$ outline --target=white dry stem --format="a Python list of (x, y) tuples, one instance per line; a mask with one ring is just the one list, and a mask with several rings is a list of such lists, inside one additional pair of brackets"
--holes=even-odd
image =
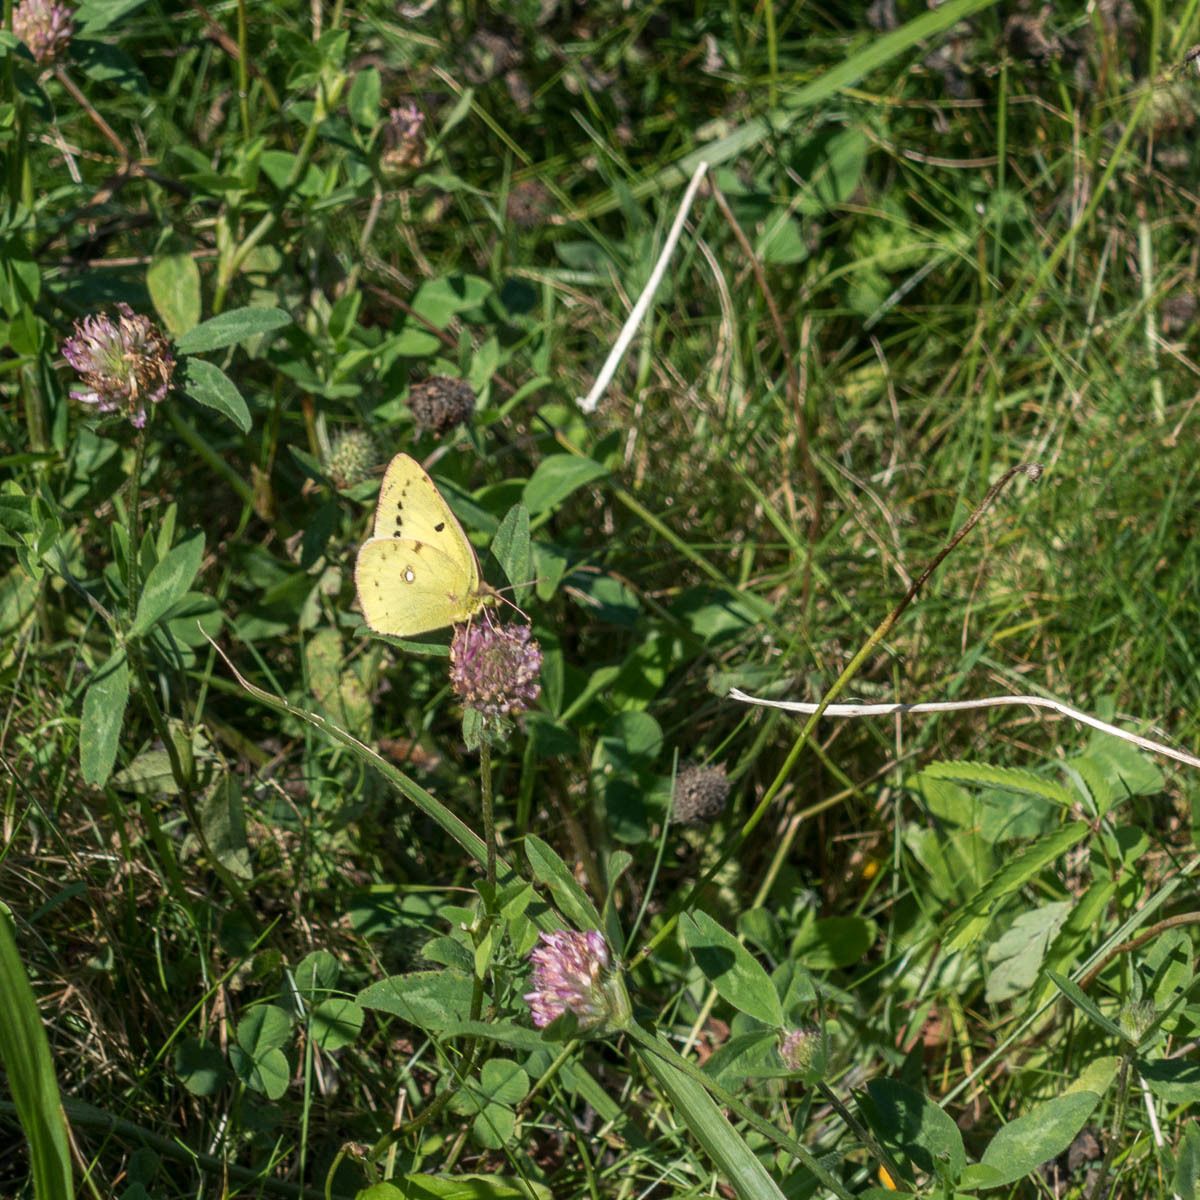
[[(1051, 699), (1026, 695), (1011, 695), (952, 702), (857, 704), (832, 704), (825, 708), (822, 715), (828, 717), (856, 717), (936, 713), (1021, 705), (1051, 710), (1078, 722), (1127, 741), (1149, 752), (1159, 754), (1200, 769), (1200, 758), (1119, 728)], [(732, 687), (728, 697), (744, 702), (810, 715), (821, 707), (815, 703), (771, 700), (753, 697)]]
[(643, 290), (630, 313), (600, 372), (586, 397), (577, 397), (576, 402), (582, 412), (590, 414), (595, 412), (600, 398), (614, 375), (656, 293), (678, 241), (701, 181), (708, 168), (708, 162), (701, 161), (694, 172), (659, 257)]

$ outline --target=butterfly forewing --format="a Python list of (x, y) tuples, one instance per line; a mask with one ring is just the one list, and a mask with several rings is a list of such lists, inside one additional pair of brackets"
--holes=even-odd
[(377, 538), (401, 538), (432, 545), (455, 556), (459, 549), (474, 560), (474, 551), (456, 518), (430, 477), (418, 463), (408, 455), (399, 454), (392, 459), (384, 475), (378, 499), (372, 537)]

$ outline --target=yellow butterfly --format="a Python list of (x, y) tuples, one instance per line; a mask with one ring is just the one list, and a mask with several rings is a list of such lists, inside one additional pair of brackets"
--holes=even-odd
[(359, 549), (355, 573), (357, 594), (366, 623), (375, 632), (400, 637), (409, 637), (468, 620), (494, 599), (495, 593), (481, 578), (477, 556), (458, 521), (424, 469), (409, 455), (399, 453), (389, 463), (380, 489), (372, 535)]

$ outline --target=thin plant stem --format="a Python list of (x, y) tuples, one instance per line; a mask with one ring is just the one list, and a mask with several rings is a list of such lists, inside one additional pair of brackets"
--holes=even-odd
[(490, 744), (485, 739), (480, 746), (481, 799), (484, 828), (484, 839), (486, 847), (486, 876), (489, 887), (494, 892), (496, 881), (496, 843), (493, 798), (493, 786)]

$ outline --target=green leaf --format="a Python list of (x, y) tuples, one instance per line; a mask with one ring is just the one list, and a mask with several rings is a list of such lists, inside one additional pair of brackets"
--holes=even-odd
[(244, 307), (220, 314), (194, 327), (176, 340), (176, 351), (182, 355), (192, 355), (226, 347), (246, 340), (256, 335), (270, 333), (293, 323), (290, 315), (281, 309), (265, 307)]
[(549, 888), (561, 913), (576, 928), (583, 931), (603, 931), (599, 915), (593, 904), (561, 858), (550, 846), (535, 835), (530, 834), (526, 838), (524, 845), (535, 880)]
[(1031, 1112), (1001, 1127), (983, 1153), (980, 1163), (997, 1171), (999, 1176), (983, 1186), (993, 1187), (1011, 1183), (1023, 1178), (1068, 1148), (1099, 1102), (1099, 1095), (1091, 1091), (1081, 1091), (1059, 1096), (1035, 1106)]
[(300, 995), (310, 1004), (318, 1002), (334, 989), (340, 976), (340, 966), (336, 958), (327, 950), (317, 950), (306, 955), (296, 967), (294, 973), (295, 986)]
[(952, 951), (961, 949), (975, 941), (982, 931), (982, 923), (1001, 900), (1016, 892), (1062, 854), (1089, 835), (1091, 829), (1086, 822), (1078, 821), (1070, 824), (1036, 841), (1012, 858), (995, 873), (991, 880), (949, 923), (945, 937), (947, 950)]
[(966, 1155), (960, 1131), (952, 1118), (939, 1106), (923, 1094), (894, 1080), (879, 1078), (867, 1084), (867, 1096), (860, 1099), (860, 1106), (881, 1144), (900, 1162), (911, 1160), (923, 1171), (956, 1181), (966, 1164)]
[(84, 781), (94, 787), (101, 787), (108, 779), (114, 765), (130, 687), (130, 671), (124, 650), (118, 650), (105, 664), (96, 670), (86, 692), (83, 702), (80, 735), (80, 766)]
[(273, 1100), (278, 1099), (285, 1094), (290, 1080), (291, 1070), (286, 1056), (281, 1049), (271, 1049), (259, 1057), (252, 1057), (240, 1045), (230, 1046), (230, 1060), (238, 1076), (248, 1089), (261, 1093)]
[(199, 570), (204, 557), (205, 541), (203, 533), (198, 532), (175, 547), (152, 568), (145, 580), (139, 600), (132, 630), (133, 636), (143, 636), (188, 592)]
[(514, 505), (508, 512), (496, 532), (491, 545), (491, 552), (503, 571), (508, 581), (514, 588), (517, 603), (522, 603), (532, 581), (530, 525), (529, 512), (521, 505)]
[(0, 1013), (0, 1061), (4, 1066), (7, 1083), (27, 1145), (34, 1195), (41, 1200), (70, 1200), (74, 1193), (68, 1134), (51, 1053), (35, 996), (18, 951), (12, 918), (7, 908), (0, 904)]
[(147, 270), (146, 283), (152, 301), (166, 328), (172, 336), (178, 337), (197, 325), (201, 315), (201, 289), (199, 269), (192, 255), (184, 251), (156, 255)]
[(369, 130), (378, 122), (381, 93), (381, 77), (377, 67), (368, 67), (357, 72), (349, 90), (347, 101), (347, 109), (358, 127)]
[(292, 1020), (282, 1008), (271, 1004), (260, 1004), (253, 1007), (238, 1023), (236, 1029), (236, 1039), (239, 1046), (249, 1054), (257, 1058), (287, 1043), (292, 1036)]
[(1181, 1200), (1197, 1200), (1200, 1195), (1200, 1124), (1193, 1120), (1183, 1123), (1180, 1142), (1176, 1157), (1176, 1168), (1174, 1176), (1173, 1190)]
[(1018, 794), (1028, 794), (1052, 801), (1066, 809), (1070, 809), (1077, 799), (1070, 789), (1052, 780), (1045, 779), (1030, 772), (1018, 769), (997, 767), (986, 764), (965, 761), (933, 762), (921, 772), (923, 776), (975, 788), (992, 787)]
[(357, 1002), (364, 1007), (393, 1014), (420, 1028), (436, 1033), (469, 1019), (473, 990), (473, 981), (469, 975), (448, 969), (440, 971), (417, 972), (393, 976), (369, 986), (358, 994)]
[(731, 1185), (740, 1200), (783, 1200), (783, 1194), (758, 1157), (731, 1125), (708, 1091), (689, 1075), (652, 1051), (645, 1051), (639, 1046), (636, 1051), (638, 1059), (659, 1084), (670, 1099), (673, 1115), (681, 1119)]
[(313, 1010), (310, 1027), (312, 1037), (320, 1048), (327, 1051), (335, 1050), (354, 1043), (362, 1029), (365, 1017), (363, 1009), (351, 1000), (344, 998), (332, 998), (321, 1003)]
[(524, 503), (534, 519), (554, 509), (568, 496), (579, 488), (610, 473), (604, 466), (590, 459), (567, 454), (549, 456), (540, 463), (525, 486), (523, 494)]
[(203, 359), (190, 357), (183, 362), (182, 387), (185, 393), (198, 403), (215, 410), (227, 418), (243, 433), (249, 432), (252, 423), (248, 407), (235, 385), (217, 366)]
[(517, 1062), (505, 1059), (490, 1059), (484, 1065), (480, 1074), (478, 1086), (491, 1100), (497, 1103), (513, 1106), (524, 1099), (529, 1089), (529, 1077)]
[(857, 962), (867, 954), (876, 937), (876, 925), (872, 920), (860, 917), (833, 917), (816, 920), (801, 930), (792, 949), (792, 957), (811, 970), (843, 968)]
[[(440, 329), (445, 328), (458, 313), (479, 307), (493, 292), (495, 288), (487, 280), (473, 275), (449, 275), (422, 283), (412, 301), (412, 311)], [(443, 122), (441, 134), (444, 138), (447, 127)]]
[(723, 998), (736, 1009), (753, 1017), (772, 1028), (781, 1028), (785, 1022), (783, 1010), (773, 984), (764, 968), (737, 939), (706, 913), (700, 912), (694, 915), (685, 914), (680, 923), (681, 931), (697, 965)]
[(1192, 1059), (1179, 1058), (1169, 1060), (1139, 1061), (1138, 1066), (1139, 1071), (1155, 1094), (1171, 1104), (1190, 1105), (1200, 1105), (1200, 1063)]
[(1072, 980), (1049, 969), (1047, 975), (1072, 1004), (1087, 1016), (1092, 1023), (1110, 1035), (1124, 1041), (1128, 1040), (1118, 1025), (1103, 1014), (1093, 1000)]
[(213, 1095), (224, 1085), (229, 1076), (225, 1059), (218, 1047), (209, 1041), (196, 1038), (187, 1038), (177, 1045), (174, 1058), (175, 1071), (185, 1088), (194, 1095), (203, 1096)]
[(235, 878), (248, 879), (253, 877), (247, 840), (244, 809), (239, 779), (227, 773), (205, 794), (200, 807), (200, 821), (209, 845), (219, 861)]

